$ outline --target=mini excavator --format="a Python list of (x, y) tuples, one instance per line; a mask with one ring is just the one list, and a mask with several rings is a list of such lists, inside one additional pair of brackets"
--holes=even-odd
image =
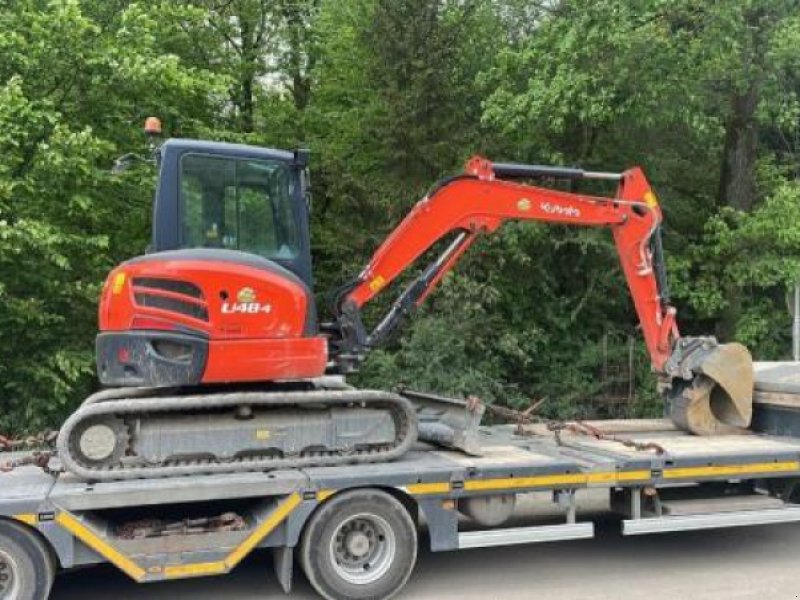
[[(353, 389), (339, 375), (355, 372), (369, 351), (383, 343), (413, 309), (421, 304), (479, 236), (494, 232), (509, 220), (610, 228), (647, 348), (674, 423), (696, 435), (713, 435), (748, 428), (752, 410), (752, 360), (740, 344), (719, 344), (713, 337), (681, 337), (668, 295), (661, 239), (662, 212), (655, 195), (639, 167), (615, 174), (562, 167), (499, 163), (476, 157), (469, 160), (462, 174), (438, 182), (385, 239), (361, 273), (335, 293), (332, 323), (319, 323), (313, 292), (309, 233), (310, 189), (307, 152), (172, 138), (152, 147), (159, 174), (153, 210), (152, 241), (149, 253), (123, 263), (109, 274), (101, 293), (96, 353), (98, 376), (105, 389), (89, 397), (64, 425), (57, 441), (59, 456), (68, 471), (95, 481), (389, 461), (404, 454), (417, 438), (415, 407), (404, 397), (383, 391)], [(368, 331), (361, 316), (361, 309), (421, 257), (432, 252), (437, 256), (399, 295), (384, 318)], [(605, 180), (618, 185), (614, 197), (591, 196), (530, 184), (559, 180)], [(146, 132), (160, 135), (160, 122), (148, 118)]]

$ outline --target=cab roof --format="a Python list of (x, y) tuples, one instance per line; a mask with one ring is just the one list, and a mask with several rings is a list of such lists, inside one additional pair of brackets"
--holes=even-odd
[(216, 154), (244, 158), (275, 160), (290, 162), (295, 159), (295, 152), (234, 143), (220, 142), (182, 138), (170, 138), (161, 145), (161, 152), (176, 151), (180, 152), (195, 151), (205, 154)]

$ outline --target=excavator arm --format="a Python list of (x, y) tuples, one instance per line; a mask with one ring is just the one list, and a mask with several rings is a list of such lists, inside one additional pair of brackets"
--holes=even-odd
[[(360, 322), (349, 323), (356, 346), (372, 347), (384, 340), (399, 323), (403, 314), (422, 303), (436, 285), (480, 235), (494, 232), (507, 221), (537, 221), (568, 225), (606, 227), (611, 229), (628, 285), (654, 367), (660, 372), (670, 355), (672, 343), (678, 335), (674, 309), (666, 303), (661, 291), (665, 283), (659, 280), (655, 266), (651, 242), (655, 238), (662, 220), (661, 210), (651, 189), (641, 170), (636, 168), (620, 173), (598, 173), (572, 169), (524, 165), (495, 165), (477, 156), (469, 161), (464, 175), (443, 182), (417, 204), (380, 246), (353, 286), (338, 302), (340, 314), (357, 319), (361, 307), (371, 300), (437, 242), (449, 234), (455, 234), (452, 241), (445, 249), (400, 296), (388, 314), (368, 337), (358, 331)], [(509, 179), (542, 176), (577, 179), (605, 179), (619, 182), (615, 198), (596, 197), (518, 183)]]
[[(681, 405), (673, 417), (682, 427), (699, 433), (718, 433), (722, 425), (741, 427), (749, 425), (752, 388), (743, 373), (752, 369), (748, 352), (737, 344), (720, 345), (712, 338), (681, 338), (675, 321), (676, 309), (669, 304), (660, 239), (662, 216), (656, 197), (640, 168), (633, 168), (620, 173), (593, 172), (561, 167), (493, 163), (479, 156), (468, 160), (464, 174), (442, 181), (418, 203), (380, 246), (356, 280), (340, 292), (335, 302), (340, 338), (332, 354), (341, 366), (358, 364), (367, 351), (383, 342), (414, 307), (420, 305), (479, 235), (492, 233), (507, 221), (538, 221), (564, 225), (608, 227), (611, 231), (654, 370), (665, 377), (672, 407)], [(371, 332), (367, 333), (361, 318), (361, 309), (434, 245), (448, 236), (452, 238), (438, 257), (400, 294), (391, 309)], [(543, 177), (557, 179), (602, 179), (618, 182), (614, 198), (591, 196), (525, 184), (517, 180)]]

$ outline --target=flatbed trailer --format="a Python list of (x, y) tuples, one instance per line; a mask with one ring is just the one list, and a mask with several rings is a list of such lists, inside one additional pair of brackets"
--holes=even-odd
[[(747, 434), (703, 438), (685, 434), (663, 419), (594, 421), (581, 428), (554, 431), (543, 425), (496, 425), (480, 427), (475, 455), (421, 443), (401, 459), (390, 463), (99, 483), (85, 482), (67, 474), (51, 475), (31, 466), (0, 475), (0, 600), (46, 599), (57, 571), (108, 562), (139, 583), (227, 574), (256, 548), (271, 548), (275, 575), (283, 590), (290, 593), (296, 559), (315, 589), (325, 598), (387, 598), (400, 590), (414, 570), (419, 535), (432, 551), (593, 538), (595, 523), (577, 512), (577, 497), (590, 488), (608, 490), (612, 510), (620, 515), (622, 534), (631, 535), (800, 521), (800, 506), (795, 489), (800, 478), (800, 371), (795, 365), (759, 365), (759, 381), (767, 391), (757, 392), (754, 430)], [(505, 526), (518, 494), (550, 491), (562, 517)]]

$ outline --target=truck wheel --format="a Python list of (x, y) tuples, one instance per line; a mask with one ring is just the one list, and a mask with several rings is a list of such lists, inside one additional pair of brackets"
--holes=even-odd
[(407, 581), (415, 564), (417, 552), (417, 531), (407, 510), (397, 499), (384, 492), (373, 490), (356, 490), (343, 493), (322, 505), (306, 524), (301, 543), (301, 564), (308, 579), (317, 592), (328, 600), (385, 600), (397, 593)]
[(55, 571), (53, 559), (45, 544), (32, 532), (22, 525), (6, 521), (0, 521), (0, 600), (46, 600), (53, 582)]

